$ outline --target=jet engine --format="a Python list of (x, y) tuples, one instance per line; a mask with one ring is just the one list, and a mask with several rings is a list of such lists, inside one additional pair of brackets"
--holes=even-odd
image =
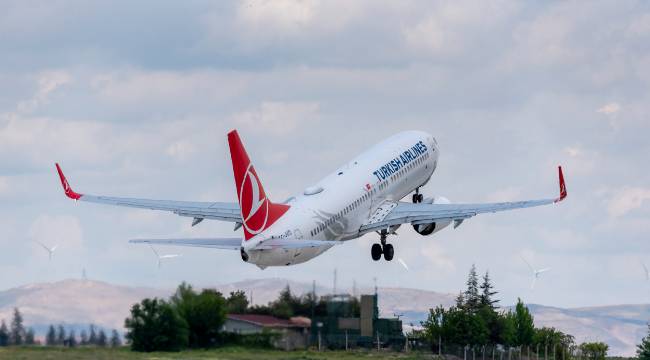
[[(451, 224), (452, 220), (447, 220), (443, 221), (421, 224), (412, 224), (415, 231), (421, 235), (426, 236), (430, 235), (439, 231)], [(450, 204), (450, 202), (446, 197), (437, 197), (431, 198), (426, 198), (421, 202), (424, 204)]]

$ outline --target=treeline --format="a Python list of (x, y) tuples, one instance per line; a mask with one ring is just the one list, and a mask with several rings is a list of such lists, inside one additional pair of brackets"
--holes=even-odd
[(455, 305), (447, 309), (440, 306), (430, 310), (427, 320), (422, 322), (423, 330), (422, 336), (431, 344), (434, 351), (445, 351), (445, 347), (464, 347), (485, 349), (485, 346), (515, 348), (528, 354), (540, 352), (554, 354), (555, 358), (568, 358), (572, 354), (579, 353), (591, 359), (604, 359), (608, 349), (605, 343), (588, 343), (577, 346), (574, 337), (551, 327), (535, 328), (533, 316), (520, 298), (513, 311), (500, 309), (496, 297), (497, 293), (487, 271), (479, 280), (475, 265), (471, 267), (466, 284), (466, 290), (458, 295)]
[[(80, 345), (87, 346), (95, 346), (104, 347), (108, 346), (117, 347), (121, 346), (122, 342), (119, 334), (116, 330), (112, 330), (110, 340), (107, 336), (103, 329), (97, 329), (94, 325), (90, 325), (89, 333), (83, 330), (79, 339), (76, 338), (75, 333), (73, 329), (66, 331), (63, 325), (59, 325), (56, 329), (54, 325), (50, 325), (45, 340), (45, 345), (50, 346), (65, 346), (72, 347)], [(35, 339), (34, 329), (25, 327), (23, 317), (18, 308), (14, 308), (12, 320), (8, 328), (4, 319), (0, 324), (0, 346), (23, 346), (42, 345), (41, 342)]]
[(84, 330), (81, 331), (79, 338), (78, 339), (74, 330), (75, 329), (66, 330), (63, 325), (59, 325), (56, 327), (50, 324), (45, 339), (46, 346), (59, 346), (74, 347), (79, 346), (114, 347), (118, 347), (122, 346), (122, 340), (117, 330), (112, 330), (110, 338), (109, 339), (104, 329), (97, 329), (94, 325), (90, 325), (88, 331)]
[(0, 324), (0, 346), (12, 346), (31, 345), (35, 345), (36, 343), (33, 329), (25, 327), (23, 323), (23, 317), (18, 308), (14, 308), (13, 316), (9, 327), (8, 328), (4, 319)]

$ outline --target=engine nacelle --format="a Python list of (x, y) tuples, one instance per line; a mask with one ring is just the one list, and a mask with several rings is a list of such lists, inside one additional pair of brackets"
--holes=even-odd
[[(447, 220), (445, 221), (440, 221), (431, 223), (419, 224), (414, 224), (412, 225), (415, 231), (421, 235), (426, 236), (433, 234), (443, 229), (451, 224), (452, 220)], [(425, 204), (450, 204), (450, 202), (447, 198), (443, 197), (437, 197), (433, 198), (425, 198), (422, 203)]]

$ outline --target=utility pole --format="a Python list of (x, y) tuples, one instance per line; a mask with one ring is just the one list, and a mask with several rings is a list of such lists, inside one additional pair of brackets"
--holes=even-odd
[(348, 351), (348, 331), (346, 328), (345, 333), (345, 350)]
[(379, 332), (378, 330), (376, 334), (377, 338), (377, 351), (380, 351), (380, 343)]

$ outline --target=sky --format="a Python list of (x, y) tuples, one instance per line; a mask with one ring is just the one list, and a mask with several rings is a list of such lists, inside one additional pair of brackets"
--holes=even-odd
[[(0, 15), (0, 249), (0, 290), (30, 283), (81, 277), (83, 268), (91, 279), (136, 286), (173, 287), (184, 280), (202, 287), (246, 279), (278, 277), (330, 286), (336, 268), (339, 288), (359, 284), (408, 287), (455, 293), (461, 290), (472, 263), (481, 273), (489, 271), (503, 304), (513, 304), (519, 296), (527, 302), (566, 307), (650, 302), (650, 293), (641, 262), (650, 263), (650, 141), (650, 3), (642, 1), (421, 1), (265, 0), (160, 2), (156, 1), (2, 1)], [(160, 248), (161, 253), (183, 254), (158, 267), (150, 248), (127, 243), (131, 238), (233, 236), (233, 224), (207, 221), (191, 228), (191, 220), (166, 213), (71, 202), (64, 196), (53, 163), (60, 162), (73, 188), (81, 193), (174, 200), (237, 201), (225, 133), (237, 128), (270, 198), (279, 201), (302, 191), (368, 147), (400, 131), (415, 129), (433, 133), (441, 147), (438, 169), (423, 191), (426, 196), (445, 196), (453, 202), (507, 201), (558, 196), (556, 165), (563, 164), (569, 196), (561, 205), (474, 217), (457, 228), (422, 237), (405, 224), (392, 239), (396, 253), (410, 268), (409, 272), (397, 262), (372, 262), (369, 249), (378, 236), (371, 234), (332, 249), (312, 261), (297, 266), (262, 270), (241, 261), (238, 253), (206, 249)], [(530, 291), (531, 274), (522, 257), (538, 268), (552, 267)], [(51, 262), (37, 241), (58, 248)]]

